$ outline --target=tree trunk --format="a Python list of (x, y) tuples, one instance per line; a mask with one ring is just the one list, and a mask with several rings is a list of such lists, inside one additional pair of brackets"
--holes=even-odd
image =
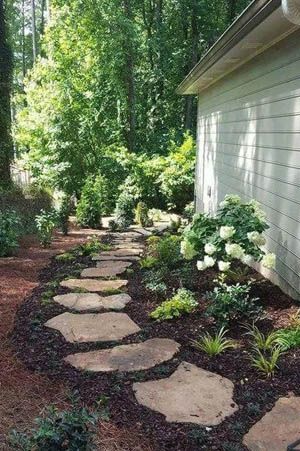
[[(125, 39), (124, 43), (125, 59), (125, 66), (124, 70), (127, 95), (127, 114), (126, 135), (126, 139), (128, 150), (133, 151), (135, 150), (136, 136), (136, 118), (135, 109), (136, 105), (135, 96), (134, 64), (134, 49), (132, 41), (132, 36), (130, 36), (130, 33), (125, 33), (124, 37)], [(123, 5), (125, 16), (129, 25), (133, 20), (131, 6), (131, 0), (124, 0)]]
[(23, 79), (25, 78), (26, 74), (26, 55), (25, 36), (25, 0), (22, 0), (22, 71)]
[(36, 25), (36, 17), (35, 4), (35, 0), (31, 0), (31, 10), (32, 28), (32, 42), (33, 58), (33, 62), (35, 62), (37, 55), (37, 44)]
[(11, 135), (11, 110), (10, 101), (12, 77), (12, 54), (7, 39), (7, 33), (5, 19), (5, 11), (4, 0), (0, 0), (0, 113), (0, 186), (7, 189), (11, 184), (11, 179), (10, 166), (13, 156), (13, 145)]

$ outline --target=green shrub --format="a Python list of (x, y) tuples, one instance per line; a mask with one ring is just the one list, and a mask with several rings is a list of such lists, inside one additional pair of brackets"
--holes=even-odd
[(242, 203), (241, 199), (236, 195), (227, 195), (224, 201), (220, 203), (217, 215), (211, 217), (204, 214), (199, 214), (195, 215), (192, 224), (187, 227), (184, 233), (184, 238), (181, 249), (185, 258), (190, 259), (197, 255), (199, 259), (197, 265), (198, 269), (202, 271), (217, 264), (220, 271), (225, 272), (229, 270), (232, 261), (239, 260), (246, 264), (250, 264), (256, 261), (262, 262), (263, 266), (270, 268), (274, 267), (275, 263), (275, 254), (266, 254), (262, 247), (266, 241), (262, 233), (268, 228), (264, 213), (257, 202), (253, 200), (247, 203)]
[(227, 332), (223, 326), (218, 333), (214, 335), (207, 333), (201, 336), (199, 340), (192, 340), (192, 344), (195, 348), (200, 350), (206, 353), (210, 356), (214, 356), (223, 353), (227, 349), (232, 349), (236, 346), (234, 341), (226, 338), (225, 336)]
[(101, 227), (102, 209), (101, 188), (101, 184), (102, 178), (99, 176), (95, 178), (88, 178), (83, 188), (80, 199), (77, 206), (76, 212), (76, 216), (77, 222), (80, 226), (93, 228), (97, 229), (97, 228)]
[(148, 241), (149, 247), (148, 251), (150, 256), (156, 258), (159, 266), (165, 266), (169, 268), (174, 268), (182, 259), (180, 252), (180, 245), (181, 237), (174, 235), (166, 235), (161, 238), (157, 237), (151, 237), (152, 239)]
[(133, 223), (134, 219), (134, 211), (135, 201), (131, 194), (130, 194), (123, 190), (119, 196), (117, 201), (115, 213), (116, 218), (116, 222), (121, 230), (122, 230), (128, 227)]
[(190, 223), (193, 219), (193, 217), (195, 213), (195, 202), (193, 201), (191, 202), (189, 202), (185, 207), (183, 213), (183, 215)]
[(158, 259), (152, 256), (146, 256), (145, 258), (141, 259), (139, 263), (141, 268), (144, 269), (148, 269), (152, 268), (157, 265), (158, 261)]
[(22, 451), (60, 451), (64, 450), (73, 451), (86, 451), (96, 449), (93, 444), (93, 438), (96, 429), (95, 427), (99, 417), (85, 409), (74, 409), (70, 411), (58, 411), (55, 407), (51, 407), (46, 411), (47, 415), (43, 418), (36, 418), (37, 428), (32, 430), (28, 433), (21, 433), (13, 431), (10, 436), (10, 444), (14, 449)]
[(249, 294), (251, 287), (251, 283), (244, 285), (239, 284), (229, 285), (220, 281), (219, 286), (215, 287), (213, 291), (208, 293), (207, 297), (210, 303), (206, 313), (214, 318), (218, 324), (225, 325), (232, 321), (239, 321), (241, 320), (258, 318), (262, 311), (261, 307), (257, 305), (258, 298), (252, 298)]
[(153, 311), (150, 315), (151, 318), (158, 320), (168, 320), (179, 317), (185, 314), (192, 313), (198, 305), (198, 304), (194, 297), (193, 293), (188, 290), (181, 288), (177, 292), (171, 299), (165, 301)]
[(53, 211), (47, 212), (42, 210), (40, 214), (35, 218), (36, 226), (38, 231), (38, 235), (40, 243), (43, 247), (48, 247), (51, 245), (52, 239), (52, 235), (55, 227), (57, 223), (57, 215), (55, 211)]
[(69, 218), (71, 210), (71, 200), (69, 195), (64, 195), (63, 200), (62, 198), (61, 204), (58, 211), (58, 224), (62, 231), (63, 235), (67, 235), (68, 233)]
[(147, 206), (144, 202), (139, 202), (137, 205), (135, 213), (135, 222), (141, 226), (144, 227), (149, 227), (153, 225), (153, 221), (149, 218), (149, 210)]
[(20, 218), (14, 210), (8, 210), (4, 212), (0, 212), (0, 257), (5, 257), (11, 255), (18, 247), (18, 238), (20, 235), (20, 230), (21, 222)]

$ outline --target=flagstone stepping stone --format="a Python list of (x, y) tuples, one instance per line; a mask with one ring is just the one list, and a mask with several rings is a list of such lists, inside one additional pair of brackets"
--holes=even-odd
[(169, 378), (133, 384), (133, 388), (137, 401), (141, 404), (164, 415), (167, 422), (188, 423), (194, 423), (205, 426), (211, 426), (220, 424), (226, 417), (233, 414), (238, 408), (232, 399), (234, 386), (231, 381), (216, 374), (202, 369), (192, 364), (183, 362)]
[(61, 286), (71, 289), (84, 289), (90, 292), (104, 292), (110, 290), (119, 289), (127, 285), (128, 281), (126, 280), (104, 280), (82, 279), (67, 279), (69, 280), (64, 280), (60, 282)]
[(96, 267), (99, 268), (124, 268), (124, 270), (125, 270), (131, 266), (132, 266), (132, 262), (125, 261), (119, 260), (105, 260), (107, 261), (103, 261), (97, 262)]
[(54, 297), (54, 301), (68, 308), (73, 309), (77, 311), (98, 310), (104, 309), (117, 310), (122, 310), (132, 299), (128, 294), (124, 293), (121, 294), (103, 297), (95, 293), (67, 293), (69, 294), (59, 295)]
[(134, 229), (133, 230), (139, 234), (144, 236), (147, 237), (151, 236), (153, 232), (144, 228), (140, 227), (134, 227)]
[(102, 261), (100, 262), (109, 261), (131, 261), (129, 262), (139, 261), (140, 259), (140, 257), (136, 256), (117, 256), (113, 255), (109, 256), (100, 254), (92, 257), (92, 260), (95, 261)]
[(116, 256), (122, 257), (127, 256), (138, 256), (144, 251), (141, 249), (133, 249), (127, 248), (129, 249), (117, 249), (109, 251), (105, 251), (100, 254), (103, 256), (107, 256), (111, 257)]
[(131, 320), (127, 314), (114, 312), (98, 314), (100, 313), (90, 314), (86, 313), (82, 314), (76, 314), (65, 312), (47, 321), (45, 325), (50, 328), (57, 330), (62, 334), (67, 341), (72, 343), (93, 342), (101, 342), (116, 341), (122, 339), (127, 336), (136, 333), (140, 331), (139, 326)]
[(81, 277), (93, 278), (106, 277), (111, 277), (116, 276), (122, 274), (126, 270), (127, 266), (122, 265), (118, 266), (114, 266), (116, 267), (111, 266), (91, 268), (87, 268), (82, 271), (81, 273)]
[(142, 252), (144, 250), (144, 246), (141, 245), (137, 243), (114, 243), (114, 244), (118, 250), (121, 249), (127, 250), (131, 249), (138, 250)]
[(262, 419), (251, 428), (249, 432), (245, 435), (243, 443), (247, 446), (250, 451), (285, 451), (290, 444), (300, 439), (300, 397), (290, 397), (288, 398), (280, 398), (270, 412), (266, 413)]
[(169, 339), (154, 338), (141, 343), (117, 346), (111, 349), (93, 351), (84, 353), (79, 353), (70, 355), (64, 359), (77, 369), (98, 372), (122, 371), (126, 372), (144, 370), (151, 368), (159, 364), (169, 360), (178, 352), (180, 345), (173, 340)]

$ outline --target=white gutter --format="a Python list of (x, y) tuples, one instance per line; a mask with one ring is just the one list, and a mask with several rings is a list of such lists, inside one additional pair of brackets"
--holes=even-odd
[(294, 24), (299, 25), (300, 25), (300, 0), (282, 0), (282, 9), (285, 16), (288, 20)]

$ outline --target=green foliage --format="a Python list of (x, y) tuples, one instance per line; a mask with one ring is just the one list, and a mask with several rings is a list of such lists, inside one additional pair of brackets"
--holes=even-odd
[(76, 258), (76, 257), (73, 253), (69, 252), (65, 252), (67, 253), (60, 254), (55, 257), (56, 260), (60, 262), (70, 262), (75, 260)]
[(0, 257), (5, 257), (11, 255), (18, 247), (18, 238), (20, 234), (20, 229), (21, 223), (20, 218), (14, 210), (9, 210), (2, 212), (0, 210)]
[(146, 289), (158, 295), (164, 295), (167, 291), (167, 285), (163, 282), (149, 281), (151, 282), (146, 283), (145, 288), (146, 286)]
[(266, 335), (261, 332), (255, 324), (251, 326), (247, 325), (246, 328), (247, 332), (246, 335), (252, 340), (254, 348), (264, 352), (269, 351), (273, 348), (276, 343), (278, 343), (278, 333), (277, 331), (273, 331)]
[(219, 332), (214, 335), (207, 333), (201, 336), (199, 340), (192, 340), (192, 343), (195, 348), (200, 350), (206, 353), (210, 356), (214, 356), (223, 353), (225, 350), (235, 348), (235, 344), (233, 340), (225, 338), (227, 332), (223, 326), (219, 331)]
[(63, 235), (68, 235), (69, 223), (68, 225), (69, 218), (71, 211), (71, 200), (69, 195), (64, 195), (63, 200), (62, 198), (61, 204), (58, 211), (58, 224), (62, 231)]
[(133, 223), (134, 217), (134, 211), (135, 201), (132, 195), (124, 190), (119, 196), (116, 205), (116, 209), (115, 214), (116, 218), (116, 222), (121, 230), (125, 229)]
[(184, 240), (182, 244), (182, 253), (189, 260), (191, 254), (199, 256), (198, 266), (198, 270), (204, 270), (209, 267), (214, 266), (217, 262), (220, 271), (224, 272), (229, 271), (232, 260), (241, 260), (243, 263), (250, 264), (256, 261), (261, 261), (264, 266), (270, 268), (274, 266), (275, 262), (275, 257), (272, 253), (266, 255), (262, 247), (265, 243), (265, 239), (262, 234), (268, 227), (264, 213), (257, 202), (253, 200), (244, 204), (237, 195), (226, 195), (224, 201), (219, 204), (218, 214), (211, 217), (204, 214), (197, 214), (194, 218), (193, 223), (187, 227), (184, 233)]
[(252, 318), (258, 318), (262, 311), (261, 307), (257, 305), (258, 298), (250, 297), (251, 282), (245, 285), (238, 284), (232, 285), (228, 285), (221, 281), (218, 286), (211, 292), (207, 293), (207, 298), (210, 302), (206, 313), (214, 318), (216, 322), (223, 325), (227, 325), (229, 322), (242, 320)]
[(275, 371), (278, 367), (278, 361), (281, 356), (283, 352), (282, 348), (280, 346), (272, 347), (268, 353), (262, 353), (258, 348), (256, 351), (250, 358), (252, 363), (252, 366), (256, 368), (267, 377), (269, 378), (274, 375)]
[(52, 240), (52, 235), (55, 227), (57, 223), (57, 215), (55, 211), (51, 211), (47, 212), (43, 210), (42, 210), (40, 214), (36, 216), (35, 221), (38, 232), (38, 235), (40, 243), (43, 247), (50, 247)]
[(101, 226), (102, 211), (102, 200), (101, 196), (102, 178), (101, 176), (98, 176), (95, 181), (92, 177), (87, 179), (82, 191), (81, 197), (78, 203), (76, 211), (76, 215), (77, 223), (81, 226), (89, 227), (97, 229)]
[(190, 313), (194, 311), (198, 305), (198, 303), (195, 299), (193, 293), (188, 290), (181, 288), (177, 292), (171, 299), (165, 301), (153, 311), (150, 315), (151, 319), (162, 320), (168, 320), (180, 317), (184, 314)]
[(141, 268), (144, 269), (148, 269), (152, 268), (157, 265), (158, 261), (158, 259), (157, 258), (150, 255), (149, 255), (142, 259), (141, 259), (139, 263)]
[(77, 408), (69, 411), (60, 411), (54, 407), (49, 407), (44, 418), (36, 418), (37, 428), (27, 433), (22, 433), (13, 431), (10, 436), (10, 443), (13, 449), (24, 451), (30, 451), (34, 450), (39, 451), (59, 451), (63, 450), (74, 451), (86, 451), (96, 449), (93, 443), (93, 436), (95, 433), (95, 427), (98, 420), (98, 416), (90, 412), (84, 408), (80, 409)]
[(147, 206), (144, 202), (139, 202), (137, 205), (135, 212), (135, 222), (141, 226), (144, 227), (149, 227), (153, 225), (153, 221), (150, 219), (149, 214), (149, 210)]
[(191, 201), (184, 207), (183, 214), (186, 219), (190, 222), (193, 220), (193, 217), (195, 213), (195, 202), (193, 201)]
[(159, 266), (165, 266), (169, 268), (176, 267), (182, 258), (180, 252), (180, 242), (181, 238), (176, 235), (169, 235), (167, 234), (160, 238), (158, 237), (152, 237), (148, 242), (149, 246), (148, 250), (148, 254), (152, 257), (156, 259)]
[(300, 347), (300, 328), (299, 326), (297, 327), (292, 327), (278, 330), (276, 334), (277, 338), (276, 340), (278, 344), (282, 349), (286, 351), (287, 350)]
[(109, 228), (111, 232), (115, 232), (119, 230), (119, 228), (118, 223), (114, 220), (110, 220), (108, 224)]
[(94, 254), (98, 253), (101, 251), (109, 251), (111, 248), (111, 246), (107, 244), (101, 242), (97, 237), (98, 236), (93, 236), (85, 243), (78, 246), (75, 251), (76, 254), (84, 256), (90, 256)]

